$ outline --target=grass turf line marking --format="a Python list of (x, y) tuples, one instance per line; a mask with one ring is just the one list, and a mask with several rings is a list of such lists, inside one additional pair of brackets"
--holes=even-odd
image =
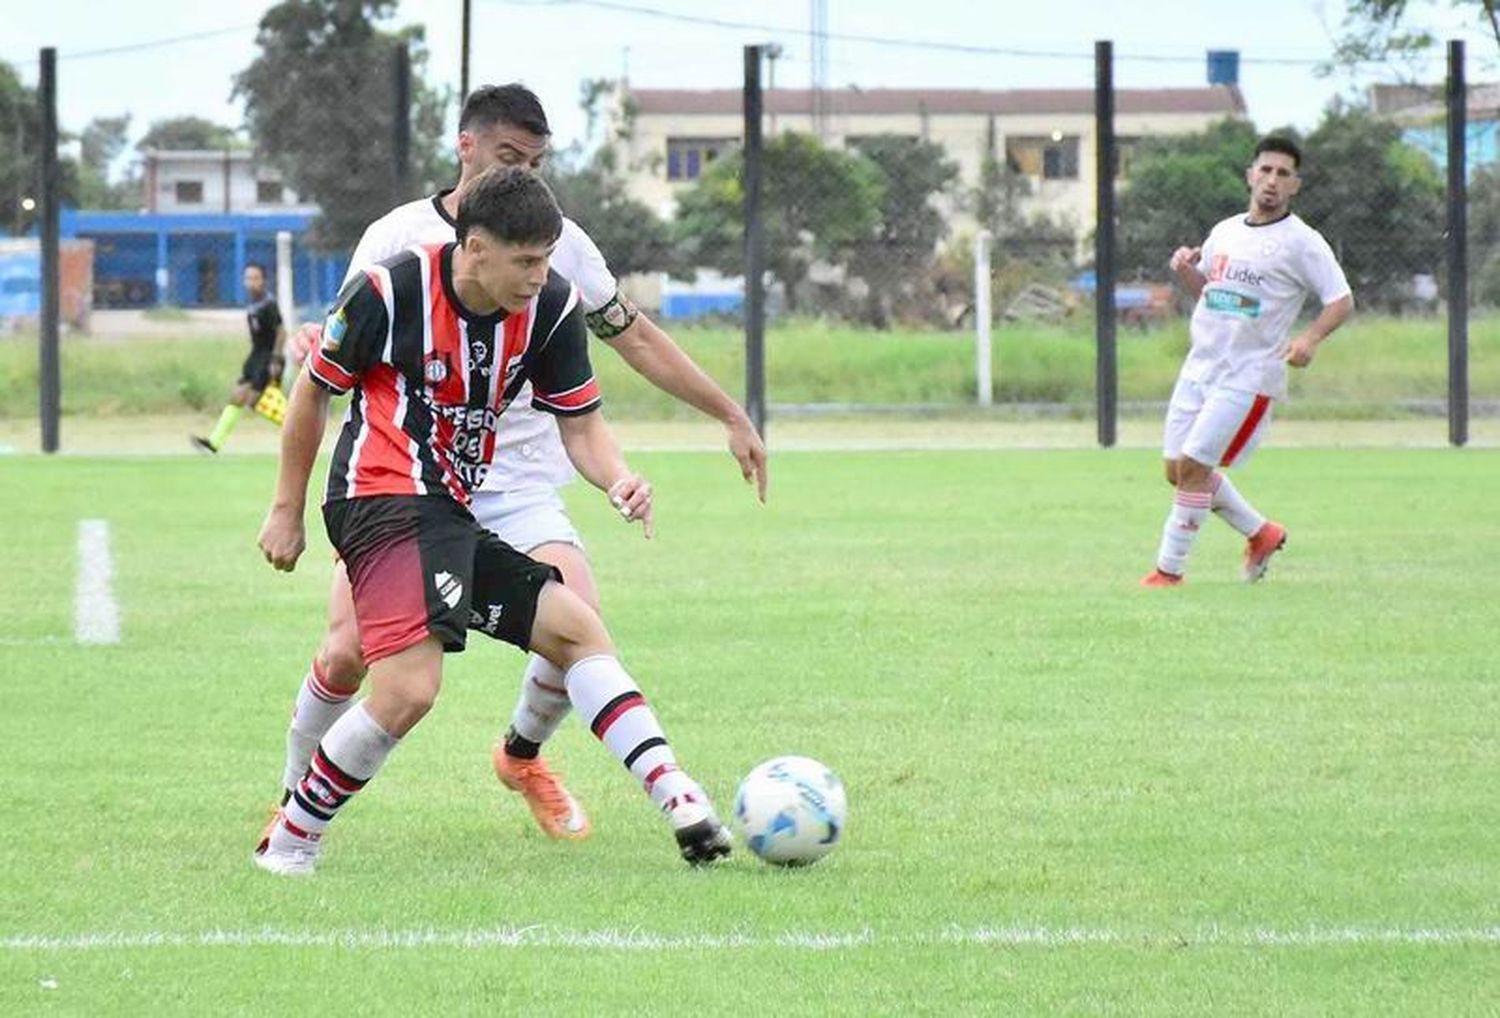
[(79, 521), (77, 542), (78, 568), (75, 602), (74, 636), (77, 643), (85, 645), (106, 645), (120, 643), (120, 623), (118, 606), (112, 592), (113, 563), (110, 548), (109, 524), (106, 520), (86, 519)]
[(1114, 930), (1105, 928), (993, 927), (945, 930), (929, 933), (883, 935), (874, 931), (699, 935), (655, 934), (638, 930), (555, 930), (536, 926), (463, 930), (422, 929), (306, 932), (265, 928), (258, 930), (213, 930), (196, 933), (85, 933), (66, 935), (12, 935), (0, 937), (0, 952), (125, 950), (159, 948), (334, 947), (338, 948), (425, 949), (567, 948), (630, 952), (672, 950), (730, 950), (767, 948), (809, 951), (840, 951), (874, 947), (977, 946), (1056, 949), (1083, 946), (1106, 946), (1162, 949), (1194, 946), (1244, 948), (1316, 948), (1350, 946), (1500, 946), (1500, 926), (1466, 928), (1378, 927), (1313, 927), (1283, 930), (1267, 928), (1234, 929), (1211, 927), (1178, 933)]

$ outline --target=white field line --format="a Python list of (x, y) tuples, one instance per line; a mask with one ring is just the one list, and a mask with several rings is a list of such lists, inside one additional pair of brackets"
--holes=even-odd
[(118, 606), (112, 592), (113, 563), (111, 554), (109, 524), (106, 520), (87, 519), (79, 521), (77, 545), (78, 567), (75, 606), (74, 634), (78, 644), (117, 644), (120, 639), (120, 623)]
[(633, 952), (769, 949), (808, 951), (839, 951), (887, 947), (992, 947), (1056, 949), (1099, 945), (1150, 949), (1195, 946), (1239, 948), (1310, 948), (1378, 946), (1446, 947), (1500, 946), (1500, 927), (1312, 927), (1293, 929), (1210, 927), (1186, 932), (1134, 931), (1080, 927), (1002, 927), (956, 928), (927, 933), (907, 933), (790, 931), (778, 934), (674, 935), (637, 930), (562, 930), (539, 926), (459, 930), (440, 929), (309, 931), (276, 930), (213, 930), (196, 933), (151, 932), (139, 933), (17, 934), (0, 937), (0, 952), (129, 950), (163, 948), (251, 948), (255, 947), (413, 949), (498, 949), (557, 948)]

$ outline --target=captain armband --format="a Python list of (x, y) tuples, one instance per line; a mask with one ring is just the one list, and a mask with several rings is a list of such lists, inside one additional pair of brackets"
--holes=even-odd
[(614, 339), (630, 327), (639, 315), (639, 310), (629, 298), (617, 290), (613, 297), (600, 308), (586, 313), (585, 320), (588, 329), (598, 338), (606, 340)]

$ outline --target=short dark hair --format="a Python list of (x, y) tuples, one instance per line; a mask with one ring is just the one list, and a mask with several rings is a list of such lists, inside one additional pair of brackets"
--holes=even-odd
[(503, 85), (485, 85), (473, 91), (464, 102), (459, 121), (459, 131), (484, 129), (500, 123), (519, 128), (542, 137), (549, 137), (551, 133), (545, 112), (539, 99), (531, 90), (517, 82)]
[(1268, 135), (1258, 141), (1252, 156), (1252, 161), (1265, 152), (1272, 152), (1284, 154), (1290, 156), (1294, 162), (1294, 167), (1299, 169), (1302, 161), (1302, 152), (1299, 146), (1291, 138), (1281, 135)]
[(553, 193), (539, 175), (525, 168), (496, 165), (486, 170), (465, 185), (460, 198), (456, 222), (456, 236), (461, 244), (472, 228), (481, 227), (502, 242), (513, 244), (549, 244), (557, 240), (562, 230), (562, 213)]

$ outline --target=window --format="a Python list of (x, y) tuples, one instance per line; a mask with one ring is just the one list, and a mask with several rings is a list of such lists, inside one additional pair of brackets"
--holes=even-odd
[(1007, 163), (1013, 171), (1044, 179), (1076, 179), (1079, 174), (1079, 137), (1057, 134), (1050, 137), (1012, 137), (1006, 139), (1006, 153)]
[(182, 205), (199, 204), (204, 203), (204, 186), (202, 181), (192, 180), (180, 180), (175, 182), (175, 199), (177, 203)]
[(256, 184), (256, 203), (263, 205), (278, 205), (284, 202), (284, 186), (280, 181), (258, 180)]
[(685, 181), (696, 180), (718, 158), (739, 142), (735, 138), (667, 138), (667, 179), (671, 181)]

